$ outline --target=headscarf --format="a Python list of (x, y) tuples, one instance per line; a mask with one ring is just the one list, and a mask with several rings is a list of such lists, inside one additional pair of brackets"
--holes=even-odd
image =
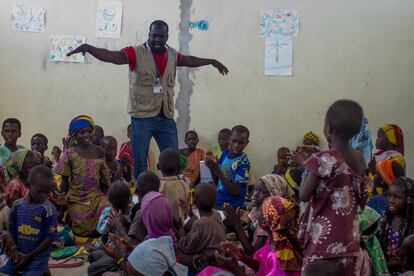
[(173, 230), (173, 214), (171, 208), (168, 203), (168, 200), (165, 196), (158, 192), (148, 192), (143, 198), (141, 204), (141, 212), (142, 220), (146, 228), (147, 232), (146, 239), (154, 238), (158, 238), (164, 236), (171, 236), (175, 245), (176, 239)]
[(395, 149), (401, 153), (403, 156), (404, 154), (404, 140), (403, 133), (400, 127), (394, 124), (387, 124), (381, 127), (382, 130), (385, 134), (388, 140), (391, 144), (395, 146)]
[(21, 148), (11, 154), (10, 158), (7, 160), (5, 165), (8, 176), (10, 179), (13, 178), (17, 177), (21, 174), (24, 162), (29, 150), (24, 148)]
[(183, 271), (184, 267), (176, 262), (176, 258), (174, 250), (173, 241), (170, 236), (163, 236), (158, 238), (152, 238), (144, 241), (137, 246), (128, 257), (128, 261), (133, 268), (142, 275), (164, 275), (164, 273), (168, 271), (173, 275), (187, 275), (187, 271)]
[(302, 179), (302, 175), (305, 169), (298, 167), (294, 168), (290, 168), (286, 171), (285, 176), (285, 178), (292, 189), (299, 191)]
[[(301, 253), (303, 249), (296, 237), (299, 229), (299, 222), (298, 218), (299, 208), (294, 202), (275, 195), (274, 197), (269, 197), (262, 203), (262, 211), (263, 217), (272, 233), (272, 238), (275, 245), (275, 251), (277, 263), (279, 268), (286, 271), (293, 270), (301, 270), (302, 258)], [(284, 216), (293, 211), (297, 218), (293, 219), (288, 219)]]
[(380, 220), (381, 215), (373, 209), (369, 207), (365, 207), (364, 210), (359, 210), (358, 215), (359, 229), (361, 236), (360, 238), (361, 242), (368, 253), (371, 260), (372, 266), (373, 275), (388, 275), (387, 264), (380, 244), (378, 239), (374, 233), (364, 233), (364, 231), (368, 229)]
[[(262, 181), (265, 185), (271, 197), (272, 196), (278, 196), (289, 199), (293, 197), (295, 193), (294, 192), (287, 182), (282, 176), (275, 174), (269, 174), (260, 178), (259, 181)], [(250, 213), (249, 216), (256, 225), (260, 214), (260, 208), (256, 207), (254, 207)]]
[(315, 143), (316, 146), (319, 146), (320, 142), (320, 140), (318, 136), (314, 133), (311, 131), (307, 133), (306, 133), (303, 138), (303, 140), (311, 141), (311, 142)]
[(65, 139), (64, 144), (64, 150), (68, 149), (76, 145), (75, 134), (81, 129), (89, 126), (93, 128), (94, 130), (95, 126), (93, 119), (89, 116), (85, 115), (79, 115), (71, 120), (68, 130), (68, 137)]

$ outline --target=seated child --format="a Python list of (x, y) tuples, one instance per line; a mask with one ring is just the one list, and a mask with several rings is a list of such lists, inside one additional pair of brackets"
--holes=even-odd
[(52, 153), (54, 165), (56, 165), (58, 162), (62, 153), (62, 151), (58, 146), (54, 146), (52, 150)]
[(382, 247), (389, 270), (392, 275), (398, 275), (401, 273), (406, 272), (399, 260), (399, 253), (402, 242), (408, 236), (414, 233), (414, 181), (406, 177), (402, 177), (397, 179), (391, 184), (387, 193), (387, 198), (389, 205), (388, 209), (384, 214), (379, 227), (378, 237)]
[(181, 263), (187, 266), (193, 271), (198, 272), (210, 264), (208, 259), (213, 256), (220, 243), (226, 240), (226, 230), (219, 213), (214, 209), (216, 198), (216, 188), (210, 184), (201, 184), (196, 187), (196, 191), (194, 200), (197, 207), (198, 215), (197, 216), (191, 212), (187, 224), (189, 224), (190, 228), (187, 234), (180, 238), (177, 245), (178, 253), (180, 257)]
[(250, 163), (247, 155), (243, 152), (249, 141), (249, 131), (245, 126), (239, 125), (233, 128), (230, 138), (229, 148), (223, 152), (219, 160), (214, 157), (212, 153), (208, 153), (206, 159), (206, 165), (210, 170), (215, 183), (217, 183), (217, 191), (216, 208), (219, 210), (223, 210), (223, 204), (226, 203), (234, 207), (245, 207), (245, 197), (250, 175)]
[(159, 159), (158, 168), (161, 172), (163, 177), (161, 178), (160, 193), (164, 194), (168, 200), (170, 206), (173, 212), (174, 220), (178, 230), (184, 224), (185, 215), (185, 210), (183, 210), (181, 202), (188, 202), (189, 190), (188, 185), (177, 177), (180, 169), (180, 156), (179, 152), (173, 149), (167, 149), (160, 153)]
[(48, 140), (46, 136), (42, 134), (36, 134), (32, 136), (31, 141), (31, 149), (34, 153), (38, 155), (38, 159), (40, 160), (40, 164), (42, 164), (50, 168), (53, 168), (53, 163), (51, 159), (44, 155), (46, 150), (48, 149)]
[[(123, 273), (114, 275), (128, 275), (132, 276), (149, 275), (174, 275), (181, 276), (188, 275), (188, 271), (186, 267), (177, 262), (177, 259), (174, 250), (174, 244), (173, 239), (169, 236), (162, 236), (160, 237), (148, 239), (136, 246), (128, 256), (124, 256), (124, 254), (111, 246), (105, 246), (104, 248), (108, 255), (110, 255), (121, 266)], [(125, 244), (121, 241), (120, 241), (114, 237), (114, 239), (120, 246)]]
[[(113, 219), (114, 225), (110, 226), (115, 228), (118, 235), (129, 245), (133, 247), (142, 242), (143, 242), (147, 234), (146, 228), (143, 222), (140, 209), (142, 200), (145, 195), (150, 192), (158, 192), (160, 185), (160, 180), (153, 172), (145, 171), (138, 176), (137, 187), (135, 191), (138, 195), (139, 201), (136, 205), (131, 208), (131, 213), (130, 220), (132, 221), (129, 230), (119, 223), (118, 222), (121, 216), (114, 214)], [(109, 271), (118, 271), (120, 268), (120, 264), (116, 262), (122, 257), (116, 258), (107, 254), (105, 248), (101, 248), (104, 250), (98, 250), (89, 254), (88, 259), (90, 264), (88, 267), (88, 275), (92, 276), (97, 275), (102, 275), (102, 273)], [(110, 237), (112, 234), (109, 234)]]
[(350, 148), (349, 141), (360, 130), (363, 117), (363, 110), (359, 104), (350, 100), (339, 100), (332, 104), (326, 113), (324, 131), (330, 150), (312, 154), (308, 159), (302, 152), (294, 152), (296, 159), (306, 170), (299, 194), (300, 200), (308, 203), (301, 221), (300, 237), (304, 239), (304, 254), (303, 269), (318, 259), (331, 260), (338, 263), (342, 272), (346, 275), (352, 275), (357, 268), (357, 257), (361, 251), (358, 234), (354, 233), (357, 222), (357, 213), (358, 205), (362, 210), (365, 206), (367, 197), (364, 159), (362, 153)]
[(10, 220), (10, 229), (9, 231), (18, 251), (18, 257), (14, 260), (14, 270), (23, 273), (23, 275), (42, 275), (48, 271), (48, 262), (51, 250), (51, 246), (57, 235), (57, 211), (53, 205), (46, 199), (54, 183), (53, 174), (50, 169), (42, 165), (38, 165), (31, 170), (28, 179), (29, 192), (25, 196), (14, 203), (11, 211)]
[(290, 200), (277, 196), (275, 197), (268, 197), (263, 203), (262, 208), (262, 216), (260, 220), (261, 227), (268, 232), (269, 238), (264, 246), (255, 253), (253, 258), (248, 256), (235, 245), (232, 243), (222, 243), (220, 246), (222, 250), (230, 256), (230, 258), (226, 257), (221, 254), (216, 254), (217, 259), (223, 263), (225, 268), (236, 275), (245, 275), (245, 270), (237, 265), (236, 261), (241, 261), (256, 272), (258, 276), (274, 275), (299, 276), (300, 274), (302, 262), (302, 246), (296, 237), (299, 227), (298, 206)]
[(124, 228), (128, 229), (130, 222), (128, 216), (128, 210), (131, 197), (130, 190), (127, 184), (123, 180), (119, 180), (113, 183), (112, 183), (108, 190), (108, 199), (112, 207), (106, 207), (102, 212), (99, 221), (97, 225), (97, 232), (101, 234), (101, 238), (104, 244), (108, 241), (107, 233), (117, 233), (116, 228), (113, 226), (114, 222), (114, 216), (118, 216), (121, 217), (121, 222)]
[(8, 174), (11, 179), (9, 183), (6, 188), (6, 198), (8, 206), (12, 206), (13, 202), (18, 199), (26, 195), (27, 191), (27, 184), (30, 170), (35, 166), (39, 164), (39, 160), (33, 152), (23, 148), (13, 152), (10, 158), (6, 164), (6, 170)]
[[(5, 164), (7, 160), (11, 157), (11, 154), (19, 149), (24, 148), (23, 146), (17, 144), (17, 140), (21, 135), (21, 124), (19, 120), (14, 118), (8, 118), (3, 122), (2, 126), (2, 130), (1, 134), (4, 139), (5, 143), (0, 146), (0, 167), (5, 168)], [(6, 171), (6, 178), (8, 181), (8, 176)]]
[(66, 195), (67, 201), (67, 213), (70, 218), (72, 231), (75, 235), (87, 237), (97, 235), (96, 228), (100, 215), (105, 207), (109, 206), (107, 199), (101, 187), (109, 188), (110, 184), (109, 170), (105, 162), (105, 153), (102, 148), (92, 144), (94, 129), (94, 121), (88, 116), (82, 115), (73, 118), (69, 126), (69, 140), (73, 146), (67, 149), (62, 155), (55, 169), (56, 173), (62, 176), (62, 180), (60, 188), (60, 192)]
[(284, 175), (289, 167), (289, 162), (291, 158), (291, 153), (288, 147), (282, 147), (277, 150), (277, 163), (274, 167), (272, 173), (273, 174)]
[[(124, 182), (120, 180), (119, 181), (112, 183), (108, 191), (108, 199), (112, 206), (104, 209), (100, 217), (97, 227), (97, 232), (102, 234), (101, 238), (102, 244), (107, 244), (109, 233), (120, 234), (119, 228), (124, 234), (128, 231), (130, 224), (129, 216), (127, 214), (131, 196), (129, 186)], [(88, 273), (89, 276), (96, 275), (102, 275), (103, 272), (119, 270), (119, 265), (117, 265), (116, 261), (109, 256), (102, 250), (97, 250), (90, 253), (88, 257), (89, 262)]]
[(210, 146), (210, 150), (215, 158), (220, 159), (220, 157), (223, 151), (227, 149), (228, 149), (229, 143), (229, 139), (231, 134), (231, 130), (227, 128), (220, 130), (218, 134), (218, 138), (217, 140), (218, 144)]
[(201, 149), (197, 148), (197, 145), (199, 142), (198, 134), (194, 131), (190, 130), (185, 135), (185, 142), (188, 147), (180, 150), (180, 154), (186, 156), (188, 160), (187, 168), (184, 172), (184, 176), (190, 180), (193, 185), (198, 184), (200, 180), (200, 161), (204, 160), (205, 152)]
[(250, 213), (247, 214), (248, 221), (242, 221), (248, 225), (248, 230), (252, 233), (253, 239), (252, 238), (253, 244), (249, 241), (245, 231), (242, 226), (241, 216), (248, 212), (241, 209), (235, 211), (232, 207), (225, 205), (225, 211), (229, 223), (233, 226), (243, 248), (247, 255), (251, 256), (260, 248), (264, 246), (266, 241), (268, 238), (268, 233), (259, 226), (259, 219), (261, 215), (261, 206), (265, 199), (271, 196), (279, 196), (288, 199), (293, 199), (294, 195), (294, 192), (287, 182), (282, 176), (274, 174), (269, 174), (260, 178), (256, 183), (252, 202), (253, 208)]
[(119, 180), (125, 180), (126, 182), (130, 182), (132, 178), (132, 173), (130, 163), (130, 156), (124, 155), (122, 160), (116, 160), (117, 148), (117, 142), (115, 138), (111, 136), (106, 136), (101, 139), (100, 146), (104, 149), (105, 153), (105, 157), (106, 163), (109, 169), (109, 174), (111, 179), (111, 183), (115, 182)]

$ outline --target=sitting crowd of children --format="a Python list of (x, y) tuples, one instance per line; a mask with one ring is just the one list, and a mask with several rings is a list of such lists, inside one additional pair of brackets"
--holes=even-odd
[[(68, 229), (76, 237), (85, 238), (82, 249), (87, 247), (88, 275), (277, 275), (414, 275), (414, 181), (407, 177), (402, 130), (396, 125), (385, 125), (377, 131), (376, 153), (371, 154), (371, 138), (367, 131), (362, 107), (352, 100), (339, 100), (332, 104), (326, 113), (323, 130), (329, 149), (321, 151), (319, 138), (313, 131), (305, 134), (302, 144), (293, 150), (282, 146), (276, 151), (277, 163), (268, 167), (269, 173), (259, 178), (250, 189), (251, 179), (250, 161), (245, 151), (250, 135), (249, 129), (242, 125), (220, 130), (217, 144), (206, 151), (198, 147), (199, 139), (197, 132), (190, 130), (185, 135), (186, 149), (167, 149), (160, 153), (157, 168), (162, 176), (146, 170), (133, 179), (133, 159), (130, 141), (123, 143), (118, 153), (118, 143), (114, 137), (104, 135), (104, 130), (95, 124), (91, 117), (83, 115), (72, 118), (62, 151), (56, 145), (52, 151), (53, 159), (47, 158), (48, 140), (44, 134), (33, 134), (30, 150), (17, 143), (22, 128), (18, 119), (11, 118), (4, 120), (1, 133), (5, 143), (0, 146), (0, 273), (11, 275), (50, 275), (50, 254), (69, 244), (56, 243), (62, 233), (58, 229)], [(210, 176), (208, 181), (201, 175), (204, 168)]]

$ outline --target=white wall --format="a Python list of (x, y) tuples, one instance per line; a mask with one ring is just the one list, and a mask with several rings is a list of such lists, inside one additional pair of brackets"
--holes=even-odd
[[(251, 129), (251, 141), (247, 150), (253, 164), (255, 175), (259, 176), (270, 170), (274, 162), (276, 149), (281, 146), (296, 147), (305, 131), (313, 130), (321, 135), (324, 114), (330, 103), (340, 98), (349, 98), (359, 101), (370, 121), (369, 127), (375, 132), (380, 125), (393, 122), (399, 124), (405, 133), (407, 163), (409, 175), (414, 168), (413, 155), (414, 122), (410, 113), (414, 99), (414, 53), (412, 49), (414, 35), (411, 29), (414, 24), (414, 2), (401, 0), (333, 1), (324, 0), (304, 1), (296, 0), (282, 1), (201, 0), (192, 2), (192, 20), (207, 19), (211, 25), (207, 32), (193, 30), (190, 45), (191, 54), (204, 57), (216, 57), (229, 67), (230, 75), (222, 78), (212, 67), (194, 70), (191, 76), (195, 84), (190, 104), (190, 128), (198, 131), (202, 141), (201, 146), (206, 147), (216, 139), (216, 131), (242, 123)], [(110, 134), (121, 140), (125, 139), (125, 128), (129, 121), (126, 111), (126, 102), (128, 90), (127, 67), (104, 64), (88, 56), (86, 64), (54, 64), (49, 61), (49, 36), (53, 34), (70, 34), (87, 35), (87, 43), (111, 49), (119, 49), (125, 46), (142, 42), (146, 39), (148, 25), (153, 19), (164, 18), (170, 25), (170, 46), (179, 46), (178, 26), (180, 19), (180, 0), (146, 1), (124, 0), (122, 39), (118, 40), (96, 38), (94, 32), (97, 1), (74, 0), (64, 3), (51, 0), (24, 1), (28, 4), (36, 4), (47, 8), (47, 32), (42, 34), (13, 32), (10, 26), (11, 5), (20, 1), (0, 1), (0, 23), (2, 48), (0, 52), (0, 119), (13, 116), (20, 118), (23, 124), (22, 144), (28, 144), (32, 134), (43, 131), (50, 139), (50, 146), (59, 144), (66, 131), (70, 119), (77, 114), (89, 114)], [(294, 77), (263, 76), (263, 54), (264, 40), (258, 37), (258, 17), (260, 9), (285, 8), (298, 10), (300, 18), (300, 35), (294, 39), (293, 67)]]

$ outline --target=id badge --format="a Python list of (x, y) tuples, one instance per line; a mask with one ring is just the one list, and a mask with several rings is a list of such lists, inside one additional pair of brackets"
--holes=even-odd
[(158, 81), (154, 84), (153, 85), (153, 90), (154, 94), (159, 94), (163, 92), (162, 89), (162, 84), (157, 80)]

